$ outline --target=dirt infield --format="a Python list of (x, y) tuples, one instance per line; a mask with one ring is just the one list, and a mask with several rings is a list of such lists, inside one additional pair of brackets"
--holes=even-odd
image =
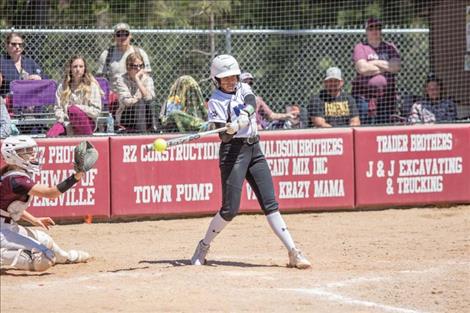
[(203, 236), (211, 218), (201, 218), (137, 222), (60, 225), (53, 228), (50, 233), (64, 248), (82, 248), (95, 256), (94, 260), (87, 264), (56, 266), (44, 273), (25, 273), (17, 271), (3, 271), (1, 277), (1, 312), (65, 312), (69, 313), (88, 312), (357, 312), (389, 312), (410, 313), (433, 312), (470, 312), (470, 205), (447, 208), (429, 208), (357, 212), (292, 214), (284, 215), (295, 240), (314, 265), (312, 269), (304, 271), (286, 268), (287, 254), (262, 215), (243, 215), (236, 218), (213, 243), (208, 257), (210, 266), (196, 267), (187, 265), (199, 238)]

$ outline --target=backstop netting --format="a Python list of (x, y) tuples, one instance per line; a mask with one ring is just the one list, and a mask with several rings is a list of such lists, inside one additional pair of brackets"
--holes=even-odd
[[(344, 91), (355, 96), (357, 113), (362, 125), (386, 125), (433, 122), (468, 122), (470, 102), (470, 1), (420, 1), (416, 0), (376, 1), (239, 0), (225, 1), (70, 1), (7, 1), (0, 2), (0, 19), (3, 41), (1, 47), (2, 96), (10, 117), (20, 132), (45, 135), (58, 120), (54, 107), (55, 95), (45, 94), (63, 83), (67, 65), (72, 56), (79, 55), (86, 60), (89, 71), (96, 76), (104, 76), (101, 112), (92, 116), (94, 133), (179, 132), (193, 131), (205, 126), (200, 120), (205, 120), (204, 109), (214, 87), (210, 78), (210, 64), (213, 56), (231, 53), (238, 61), (242, 71), (251, 73), (254, 78), (253, 89), (275, 113), (284, 113), (296, 105), (300, 110), (300, 116), (292, 120), (274, 121), (264, 114), (267, 129), (299, 127), (314, 127), (312, 107), (313, 98), (323, 89), (327, 69), (334, 66), (341, 70)], [(122, 105), (120, 95), (110, 78), (99, 72), (99, 60), (104, 51), (112, 52), (116, 41), (115, 24), (128, 23), (132, 45), (146, 52), (151, 67), (154, 95), (151, 100), (141, 98), (142, 105)], [(388, 65), (381, 64), (380, 74), (365, 71), (362, 75), (367, 80), (378, 78), (366, 91), (358, 92), (356, 84), (358, 69), (354, 54), (358, 44), (369, 45), (368, 32), (380, 32), (383, 41), (394, 45), (397, 55), (386, 49), (377, 55), (365, 54), (365, 58), (390, 61)], [(52, 80), (55, 84), (40, 86), (12, 80), (28, 80), (27, 58), (38, 64), (41, 78)], [(431, 80), (440, 87), (437, 98), (432, 100), (426, 90)], [(69, 124), (69, 115), (65, 112), (63, 135), (78, 134)], [(116, 120), (116, 111), (123, 107), (127, 126)], [(190, 75), (192, 80), (180, 80), (185, 88), (171, 88), (180, 77)], [(22, 49), (23, 66), (12, 55), (15, 48)], [(170, 116), (176, 100), (176, 108), (187, 115)], [(8, 39), (11, 32), (19, 32), (22, 37)], [(45, 95), (38, 97), (38, 87)], [(370, 28), (365, 29), (368, 19)], [(112, 116), (114, 125), (109, 125)]]

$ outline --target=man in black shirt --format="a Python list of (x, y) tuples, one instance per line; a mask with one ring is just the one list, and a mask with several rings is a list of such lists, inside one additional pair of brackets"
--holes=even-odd
[(313, 125), (317, 127), (358, 126), (360, 125), (359, 113), (355, 101), (353, 97), (342, 90), (344, 82), (342, 79), (341, 70), (336, 67), (330, 67), (326, 73), (326, 77), (324, 80), (325, 89), (321, 90), (319, 94), (311, 99), (308, 107), (309, 117)]

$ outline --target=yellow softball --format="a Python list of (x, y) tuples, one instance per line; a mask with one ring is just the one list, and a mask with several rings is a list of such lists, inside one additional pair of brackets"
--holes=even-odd
[(157, 138), (153, 143), (153, 147), (155, 151), (160, 152), (161, 152), (165, 151), (167, 147), (167, 143), (165, 139), (159, 138)]

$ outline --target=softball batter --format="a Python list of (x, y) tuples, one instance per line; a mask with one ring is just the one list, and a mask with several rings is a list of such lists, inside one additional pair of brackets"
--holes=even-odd
[(249, 85), (239, 81), (240, 69), (238, 63), (235, 58), (229, 55), (221, 55), (214, 58), (211, 65), (211, 78), (217, 89), (213, 93), (208, 104), (208, 120), (212, 128), (227, 126), (227, 132), (219, 134), (222, 141), (220, 146), (219, 157), (223, 197), (221, 210), (215, 215), (210, 224), (205, 236), (198, 244), (191, 261), (192, 265), (202, 265), (206, 263), (206, 256), (212, 241), (237, 214), (239, 210), (243, 182), (246, 178), (255, 193), (261, 207), (272, 229), (288, 250), (289, 260), (288, 266), (303, 269), (311, 267), (310, 263), (296, 246), (278, 209), (278, 204), (275, 197), (271, 173), (263, 153), (260, 148), (255, 114), (256, 99)]

